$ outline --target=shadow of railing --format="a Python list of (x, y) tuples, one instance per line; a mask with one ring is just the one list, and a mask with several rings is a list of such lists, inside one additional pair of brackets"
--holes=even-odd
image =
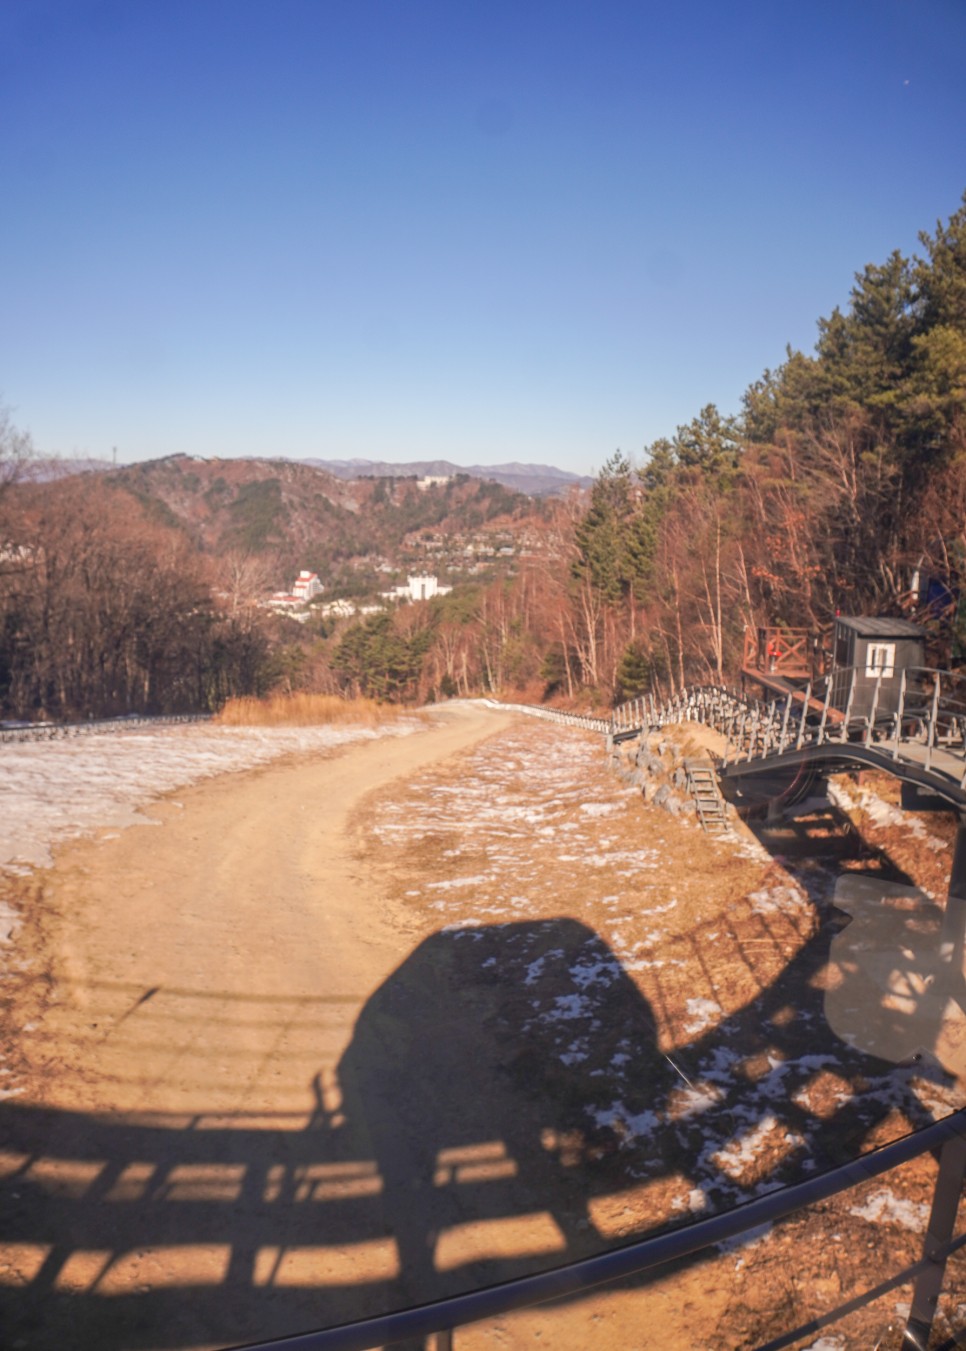
[[(105, 1351), (262, 1341), (523, 1279), (579, 1259), (601, 1261), (616, 1241), (598, 1203), (661, 1181), (663, 1202), (641, 1208), (623, 1239), (663, 1235), (689, 1253), (692, 1240), (675, 1237), (697, 1213), (725, 1222), (742, 1201), (852, 1160), (898, 1108), (912, 1126), (929, 1127), (933, 1117), (914, 1089), (923, 1076), (947, 1082), (938, 1066), (895, 1067), (841, 1043), (824, 1024), (819, 974), (827, 963), (831, 929), (803, 930), (793, 956), (744, 1006), (714, 1026), (660, 1040), (653, 1010), (609, 947), (585, 924), (564, 918), (443, 930), (422, 942), (367, 1000), (334, 1077), (308, 1076), (305, 1113), (135, 1117), (46, 1110), (10, 1099), (0, 1104), (3, 1194), (0, 1240), (18, 1283), (0, 1288), (0, 1322), (12, 1344), (97, 1346)], [(840, 1102), (814, 1104), (809, 1089), (834, 1070)], [(762, 914), (761, 943), (782, 946)], [(124, 1026), (132, 1027), (154, 1001), (140, 1000)], [(708, 936), (698, 931), (679, 940), (700, 950)], [(416, 1346), (427, 1329), (412, 1326)]]

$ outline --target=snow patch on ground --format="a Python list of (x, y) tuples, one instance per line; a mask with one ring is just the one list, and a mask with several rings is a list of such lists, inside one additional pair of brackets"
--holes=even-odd
[(898, 827), (916, 837), (919, 842), (937, 854), (947, 849), (946, 843), (930, 833), (922, 820), (913, 813), (905, 812), (884, 800), (867, 787), (855, 789), (850, 785), (832, 780), (829, 784), (828, 794), (831, 801), (842, 811), (861, 809), (875, 825), (882, 827)]
[(426, 889), (433, 891), (446, 891), (474, 886), (480, 886), (488, 880), (486, 874), (466, 877), (448, 879), (443, 881), (426, 883)]
[(610, 816), (622, 811), (626, 810), (626, 803), (621, 801), (615, 802), (590, 802), (582, 803), (580, 807), (581, 812), (587, 816), (600, 818)]
[(766, 888), (749, 894), (748, 898), (754, 913), (761, 914), (788, 913), (802, 910), (807, 907), (807, 899), (799, 887), (788, 885), (779, 885)]
[(524, 984), (529, 986), (535, 984), (542, 976), (548, 960), (561, 958), (565, 955), (562, 949), (556, 949), (534, 960), (527, 966)]
[(582, 989), (595, 984), (607, 985), (619, 980), (623, 973), (620, 963), (616, 959), (606, 958), (592, 962), (577, 963), (570, 968), (570, 974), (576, 985)]
[(799, 1144), (800, 1139), (789, 1134), (770, 1111), (756, 1122), (745, 1134), (737, 1136), (710, 1156), (719, 1169), (730, 1178), (737, 1181), (752, 1167), (771, 1137), (776, 1133), (788, 1144)]
[(616, 1130), (627, 1143), (652, 1133), (660, 1124), (657, 1114), (650, 1110), (635, 1114), (629, 1111), (621, 1101), (613, 1101), (609, 1107), (596, 1110), (592, 1115), (597, 1127), (606, 1127)]
[(53, 846), (99, 829), (114, 829), (147, 822), (142, 808), (164, 794), (215, 775), (248, 770), (292, 754), (330, 751), (344, 745), (385, 735), (406, 735), (419, 725), (415, 721), (389, 724), (381, 728), (350, 727), (240, 728), (201, 724), (118, 731), (64, 741), (8, 743), (0, 747), (0, 866), (16, 871), (51, 865)]
[(916, 1203), (898, 1198), (888, 1189), (882, 1189), (871, 1196), (863, 1205), (851, 1207), (848, 1213), (876, 1224), (891, 1223), (917, 1233), (924, 1231), (928, 1221), (930, 1210), (929, 1204)]
[(592, 1012), (592, 1006), (585, 996), (578, 994), (554, 996), (554, 1008), (541, 1015), (541, 1021), (568, 1020), (589, 1016)]
[(721, 1100), (721, 1091), (711, 1085), (695, 1084), (682, 1091), (676, 1099), (675, 1120), (684, 1121), (703, 1115), (718, 1105)]
[(685, 1196), (675, 1198), (671, 1204), (672, 1211), (679, 1211), (686, 1210), (694, 1214), (700, 1214), (707, 1209), (707, 1197), (701, 1188), (691, 1188)]
[(713, 1025), (721, 1017), (723, 1010), (718, 1002), (702, 997), (687, 999), (686, 1009), (689, 1020), (684, 1026), (684, 1031), (689, 1035), (694, 1035)]

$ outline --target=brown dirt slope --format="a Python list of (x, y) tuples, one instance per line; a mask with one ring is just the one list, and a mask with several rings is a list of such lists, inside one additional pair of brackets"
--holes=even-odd
[[(93, 1346), (111, 1351), (224, 1346), (316, 1327), (551, 1265), (722, 1207), (891, 1138), (960, 1100), (949, 1075), (893, 1067), (834, 1038), (822, 1015), (831, 941), (843, 921), (828, 902), (833, 872), (855, 863), (857, 835), (839, 822), (807, 823), (768, 853), (744, 832), (732, 843), (707, 840), (693, 823), (646, 805), (609, 770), (598, 739), (480, 710), (455, 709), (432, 730), (210, 783), (156, 809), (157, 824), (68, 848), (25, 891), (24, 969), (6, 983), (5, 1032), (17, 1041), (16, 1094), (0, 1101), (0, 1322), (12, 1347)], [(459, 1332), (462, 1347), (752, 1347), (825, 1313), (918, 1255), (935, 1166), (928, 1159), (679, 1271)], [(885, 1292), (827, 1330), (824, 1347), (898, 1346), (904, 1289)], [(953, 1262), (936, 1335), (948, 1336), (966, 1299), (963, 1262)], [(861, 865), (874, 872), (886, 855), (865, 849)], [(816, 1345), (814, 1330), (790, 1344)]]

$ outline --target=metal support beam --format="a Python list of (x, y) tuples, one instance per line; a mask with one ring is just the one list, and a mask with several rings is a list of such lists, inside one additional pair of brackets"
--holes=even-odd
[(946, 1141), (941, 1148), (939, 1167), (922, 1258), (927, 1265), (916, 1280), (909, 1318), (901, 1346), (902, 1351), (926, 1351), (938, 1300), (943, 1284), (948, 1247), (953, 1236), (960, 1199), (966, 1174), (966, 1138), (959, 1136)]
[(927, 733), (925, 768), (929, 770), (931, 766), (933, 750), (935, 746), (941, 687), (941, 676), (938, 671), (935, 675), (935, 680)]
[(954, 848), (941, 937), (941, 954), (949, 969), (948, 978), (951, 995), (966, 1012), (966, 982), (963, 975), (963, 964), (966, 953), (966, 813), (961, 813)]
[(900, 688), (895, 727), (895, 743), (893, 751), (893, 760), (898, 759), (900, 742), (901, 742), (907, 682), (907, 670), (903, 669), (900, 676)]

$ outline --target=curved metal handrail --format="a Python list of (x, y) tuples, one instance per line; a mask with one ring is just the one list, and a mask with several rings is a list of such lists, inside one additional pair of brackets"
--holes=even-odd
[[(897, 701), (883, 699), (884, 670), (872, 676), (865, 667), (848, 667), (798, 689), (791, 688), (769, 700), (752, 698), (720, 684), (690, 685), (659, 704), (652, 696), (637, 698), (614, 709), (611, 734), (618, 739), (653, 731), (676, 721), (702, 721), (725, 735), (729, 744), (728, 759), (733, 762), (769, 759), (813, 748), (839, 746), (875, 748), (883, 759), (908, 762), (933, 779), (938, 790), (951, 783), (966, 791), (966, 676), (934, 668), (908, 668), (900, 673)], [(872, 695), (863, 712), (857, 711), (856, 693), (861, 682)]]
[[(410, 1338), (425, 1337), (565, 1296), (577, 1294), (601, 1284), (639, 1274), (733, 1238), (858, 1185), (935, 1149), (945, 1149), (966, 1139), (966, 1109), (959, 1109), (948, 1117), (817, 1176), (775, 1190), (735, 1208), (642, 1241), (543, 1272), (416, 1307), (330, 1328), (247, 1345), (246, 1351), (362, 1351)], [(926, 1264), (942, 1259), (956, 1244), (947, 1242), (927, 1255)], [(915, 1299), (910, 1314), (910, 1328), (921, 1313)]]

